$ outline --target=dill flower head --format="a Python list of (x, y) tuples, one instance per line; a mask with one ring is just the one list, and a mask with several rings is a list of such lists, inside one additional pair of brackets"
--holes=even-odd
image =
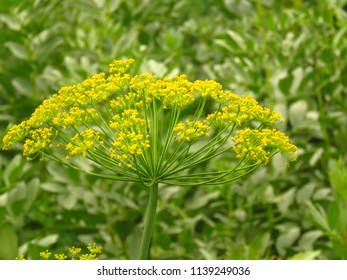
[[(185, 75), (160, 79), (149, 73), (130, 75), (128, 71), (134, 60), (128, 60), (115, 60), (110, 64), (109, 73), (99, 73), (78, 84), (64, 87), (43, 102), (33, 113), (29, 119), (11, 127), (3, 139), (3, 149), (5, 150), (18, 143), (23, 144), (23, 154), (29, 161), (37, 156), (42, 159), (49, 158), (74, 168), (79, 169), (75, 163), (75, 158), (82, 157), (94, 163), (97, 171), (88, 173), (101, 177), (119, 180), (138, 182), (148, 186), (157, 183), (188, 185), (221, 183), (233, 180), (253, 170), (261, 164), (267, 163), (275, 153), (282, 153), (290, 159), (295, 159), (296, 148), (285, 134), (274, 128), (276, 122), (280, 120), (280, 115), (267, 108), (260, 106), (256, 100), (249, 96), (240, 96), (229, 90), (224, 90), (218, 82), (210, 80), (190, 82)], [(188, 174), (192, 168), (198, 167), (201, 163), (218, 159), (221, 155), (227, 155), (230, 160), (230, 166), (225, 170), (211, 170), (192, 174)], [(210, 105), (207, 113), (206, 104)]]
[(77, 248), (74, 246), (73, 246), (68, 249), (69, 253), (72, 255), (73, 259), (75, 255), (79, 254), (82, 250), (82, 248)]
[(40, 252), (40, 257), (46, 260), (48, 260), (51, 254), (51, 252), (47, 250), (44, 250), (46, 251)]
[[(67, 259), (67, 256), (64, 254), (54, 254), (54, 258), (57, 260), (63, 260)], [(42, 256), (41, 253), (40, 256)]]

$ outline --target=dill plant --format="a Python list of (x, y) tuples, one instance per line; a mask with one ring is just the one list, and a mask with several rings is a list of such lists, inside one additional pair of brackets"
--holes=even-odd
[[(28, 119), (17, 125), (13, 125), (3, 139), (3, 149), (7, 149), (19, 142), (23, 142), (23, 154), (29, 160), (39, 157), (41, 159), (48, 158), (81, 171), (78, 162), (79, 158), (84, 158), (98, 167), (96, 172), (84, 171), (102, 178), (140, 183), (149, 190), (149, 201), (144, 224), (144, 230), (139, 255), (140, 259), (147, 259), (153, 227), (158, 196), (158, 185), (194, 186), (199, 185), (219, 185), (233, 181), (251, 172), (261, 165), (268, 163), (271, 157), (277, 153), (281, 153), (287, 156), (289, 160), (295, 159), (296, 148), (285, 134), (274, 128), (275, 123), (280, 120), (280, 115), (259, 105), (257, 101), (249, 96), (239, 96), (228, 90), (223, 90), (220, 84), (212, 80), (190, 82), (185, 75), (160, 79), (148, 73), (130, 76), (128, 69), (134, 60), (116, 60), (109, 66), (109, 73), (99, 73), (76, 85), (61, 88), (58, 92), (41, 104)], [(209, 165), (209, 170), (200, 169), (201, 164), (215, 160), (226, 153), (230, 159), (230, 164), (223, 171)]]

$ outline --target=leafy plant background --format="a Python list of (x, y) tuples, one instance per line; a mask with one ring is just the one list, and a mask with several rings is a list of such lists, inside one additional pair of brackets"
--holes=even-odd
[[(275, 157), (272, 162), (247, 178), (232, 184), (210, 187), (197, 187), (161, 186), (159, 203), (151, 252), (151, 259), (347, 259), (347, 88), (347, 0), (331, 0), (315, 1), (233, 0), (203, 1), (168, 0), (158, 1), (92, 0), (62, 1), (34, 0), (22, 1), (0, 0), (0, 139), (9, 126), (30, 116), (36, 106), (62, 86), (79, 82), (90, 75), (102, 70), (115, 58), (136, 58), (134, 72), (151, 72), (160, 77), (183, 73), (191, 79), (214, 79), (240, 94), (251, 94), (261, 103), (281, 113), (285, 121), (281, 127), (299, 148), (299, 160), (287, 169), (281, 157)], [(94, 242), (103, 247), (102, 259), (133, 259), (137, 256), (142, 227), (142, 220), (147, 201), (148, 191), (139, 185), (97, 179), (48, 161), (26, 161), (20, 154), (20, 149), (0, 152), (0, 259), (12, 259), (23, 254), (29, 259), (39, 259), (39, 252), (48, 249), (58, 252), (72, 246), (81, 247)], [(227, 156), (219, 165), (229, 164)]]

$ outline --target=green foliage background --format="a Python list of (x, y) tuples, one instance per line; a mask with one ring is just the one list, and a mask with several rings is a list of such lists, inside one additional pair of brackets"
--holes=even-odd
[[(299, 0), (285, 1), (263, 0), (190, 0), (166, 0), (160, 1), (130, 0), (30, 0), (26, 1), (0, 0), (0, 139), (10, 125), (30, 116), (36, 106), (62, 86), (79, 82), (88, 76), (102, 70), (115, 58), (136, 58), (134, 72), (151, 72), (160, 77), (183, 73), (191, 79), (214, 79), (240, 94), (251, 94), (261, 103), (281, 113), (285, 121), (281, 127), (299, 148), (299, 160), (287, 169), (281, 157), (275, 157), (272, 163), (259, 169), (252, 175), (236, 183), (212, 187), (197, 187), (161, 186), (159, 203), (151, 253), (151, 259), (347, 259), (347, 57), (347, 0)], [(48, 249), (58, 252), (72, 246), (81, 247), (94, 242), (103, 247), (102, 259), (133, 259), (137, 256), (148, 193), (143, 187), (132, 184), (100, 180), (63, 167), (54, 162), (24, 161), (18, 149), (0, 152), (0, 259), (12, 259), (24, 253), (29, 259), (38, 259), (39, 252)], [(227, 156), (220, 164), (229, 164)]]

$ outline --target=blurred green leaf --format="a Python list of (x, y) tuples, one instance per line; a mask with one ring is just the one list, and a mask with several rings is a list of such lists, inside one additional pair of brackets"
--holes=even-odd
[(290, 94), (291, 87), (293, 82), (294, 78), (292, 74), (290, 74), (284, 77), (279, 80), (279, 88), (283, 93), (287, 95)]
[(13, 260), (17, 257), (18, 251), (18, 241), (17, 236), (13, 228), (10, 224), (4, 223), (0, 225), (0, 242), (1, 246), (0, 253), (0, 260)]
[(300, 235), (300, 228), (296, 226), (286, 226), (285, 230), (282, 232), (276, 240), (276, 247), (280, 255), (282, 256), (286, 254), (286, 250), (289, 249), (298, 238)]
[(20, 30), (21, 26), (19, 21), (15, 18), (12, 16), (4, 14), (0, 14), (0, 21), (4, 23), (12, 30), (16, 31)]
[(321, 158), (323, 156), (324, 150), (323, 148), (318, 148), (314, 153), (311, 158), (309, 162), (310, 165), (313, 166), (317, 164), (317, 163)]
[(290, 260), (313, 260), (317, 258), (320, 255), (321, 251), (319, 250), (315, 250), (317, 251), (312, 251), (302, 252), (298, 253), (293, 256), (287, 259)]
[(233, 30), (229, 30), (226, 32), (229, 37), (233, 42), (237, 48), (241, 50), (245, 50), (246, 48), (245, 40), (244, 39), (239, 33), (233, 31)]
[(312, 251), (314, 247), (314, 243), (315, 243), (317, 239), (321, 238), (323, 236), (323, 232), (319, 230), (310, 230), (312, 231), (305, 232), (301, 237), (298, 243), (298, 249), (301, 251)]
[(66, 188), (62, 185), (57, 183), (51, 182), (47, 182), (45, 183), (41, 183), (40, 187), (44, 190), (49, 192), (56, 193), (64, 193), (66, 192)]
[(24, 78), (13, 78), (11, 82), (15, 89), (18, 93), (24, 96), (30, 97), (32, 94), (32, 86), (29, 80), (28, 80)]
[(34, 244), (44, 247), (48, 247), (56, 243), (59, 237), (59, 235), (57, 234), (52, 234), (42, 238), (38, 238), (31, 242)]
[(23, 60), (27, 59), (27, 55), (26, 50), (24, 46), (18, 43), (14, 42), (7, 42), (3, 45), (6, 47), (7, 47), (16, 58), (23, 59)]
[(334, 166), (329, 170), (329, 179), (334, 190), (338, 196), (340, 196), (347, 204), (347, 166), (343, 159), (341, 158), (334, 162)]
[(330, 232), (330, 228), (328, 223), (326, 214), (324, 210), (321, 206), (318, 205), (316, 206), (310, 202), (308, 202), (307, 205), (308, 213), (314, 224), (324, 232)]
[(280, 212), (283, 213), (287, 213), (289, 208), (294, 201), (295, 194), (296, 190), (295, 188), (291, 188), (291, 189), (284, 193), (280, 195), (280, 196), (278, 199), (277, 206)]
[(8, 186), (16, 182), (18, 177), (19, 177), (20, 172), (22, 171), (25, 165), (25, 163), (21, 155), (16, 155), (10, 162), (5, 169), (3, 173), (3, 179), (5, 183), (6, 186)]
[(127, 254), (130, 260), (131, 259), (137, 259), (138, 257), (141, 240), (142, 234), (142, 229), (140, 228), (141, 227), (135, 226), (132, 231), (128, 236), (126, 240), (127, 247), (126, 248)]
[(183, 35), (179, 32), (171, 29), (171, 30), (164, 31), (161, 35), (160, 42), (162, 44), (164, 44), (164, 48), (165, 48), (170, 51), (176, 51), (181, 47), (183, 40)]
[(200, 208), (204, 206), (210, 201), (218, 197), (219, 195), (219, 193), (218, 192), (214, 192), (202, 195), (201, 193), (197, 192), (195, 196), (187, 202), (187, 210), (194, 210)]
[(347, 214), (346, 216), (347, 211), (345, 207), (341, 207), (341, 206), (338, 201), (332, 201), (329, 205), (327, 212), (327, 216), (329, 225), (331, 229), (332, 230), (337, 232), (338, 234), (343, 235), (344, 233), (347, 229), (346, 224), (347, 226)]
[(25, 188), (26, 194), (25, 201), (24, 210), (27, 211), (29, 210), (31, 206), (37, 198), (39, 194), (40, 190), (40, 182), (38, 178), (34, 178), (26, 184)]
[(304, 122), (307, 111), (307, 103), (305, 100), (301, 100), (292, 104), (289, 109), (289, 120), (293, 127), (295, 128), (301, 126), (303, 123)]
[(308, 183), (302, 187), (297, 191), (296, 196), (297, 203), (302, 204), (306, 204), (304, 203), (309, 202), (316, 187), (316, 185), (314, 182), (310, 182)]

